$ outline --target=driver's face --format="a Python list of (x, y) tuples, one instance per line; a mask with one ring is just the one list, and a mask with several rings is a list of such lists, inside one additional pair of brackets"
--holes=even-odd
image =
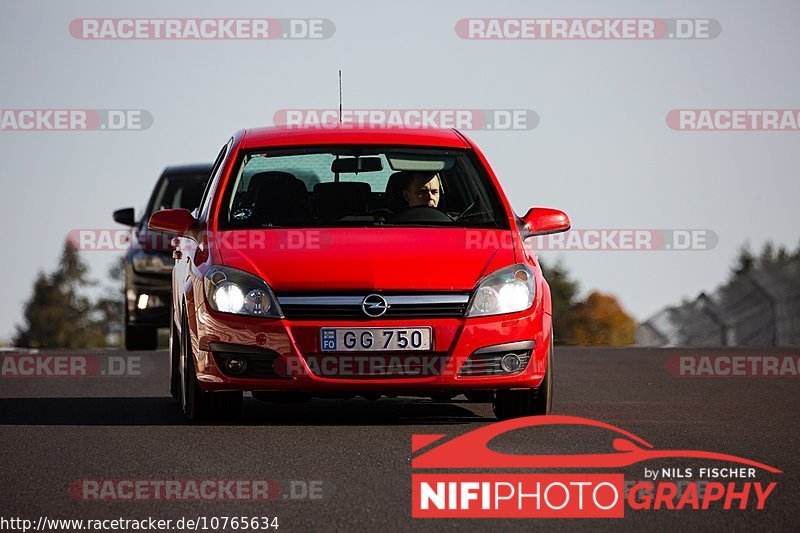
[(440, 182), (438, 174), (430, 175), (422, 175), (418, 174), (411, 177), (408, 185), (403, 193), (404, 198), (410, 207), (424, 206), (433, 207), (437, 207), (440, 199)]

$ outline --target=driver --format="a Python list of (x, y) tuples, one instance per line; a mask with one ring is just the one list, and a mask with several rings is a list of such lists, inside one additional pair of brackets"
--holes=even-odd
[(441, 181), (438, 173), (422, 172), (415, 172), (410, 175), (403, 193), (403, 197), (410, 207), (426, 206), (436, 208), (439, 203), (441, 191)]

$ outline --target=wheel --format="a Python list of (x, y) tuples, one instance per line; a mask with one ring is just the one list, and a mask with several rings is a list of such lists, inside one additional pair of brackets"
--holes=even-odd
[(552, 334), (548, 353), (545, 376), (543, 381), (539, 388), (534, 388), (522, 390), (497, 390), (493, 405), (493, 410), (497, 418), (501, 420), (536, 415), (545, 415), (550, 414), (552, 405), (554, 368), (553, 363), (553, 343)]
[(181, 411), (186, 418), (193, 421), (216, 420), (227, 420), (235, 418), (241, 414), (243, 395), (241, 391), (208, 392), (201, 389), (197, 378), (188, 329), (188, 322), (184, 313), (182, 320), (183, 327), (180, 337), (180, 386)]
[(125, 333), (125, 344), (126, 350), (132, 351), (153, 350), (157, 348), (158, 341), (157, 328), (146, 326), (135, 326), (126, 324)]
[(181, 362), (180, 351), (180, 340), (178, 337), (178, 332), (173, 318), (170, 323), (170, 339), (169, 343), (170, 351), (170, 395), (176, 400), (181, 401), (181, 377), (180, 366)]

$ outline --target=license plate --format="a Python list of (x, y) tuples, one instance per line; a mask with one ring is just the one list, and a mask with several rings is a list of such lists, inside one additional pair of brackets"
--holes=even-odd
[(431, 349), (431, 327), (421, 328), (320, 328), (321, 351), (334, 351), (339, 352), (362, 351), (376, 352), (385, 351), (425, 351)]

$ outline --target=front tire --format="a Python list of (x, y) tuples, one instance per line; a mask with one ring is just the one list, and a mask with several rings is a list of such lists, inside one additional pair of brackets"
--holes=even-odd
[(170, 321), (170, 340), (169, 344), (170, 348), (170, 394), (177, 401), (181, 401), (181, 375), (180, 368), (181, 360), (180, 347), (181, 345), (174, 319)]
[(184, 313), (182, 321), (183, 326), (180, 338), (180, 394), (182, 414), (188, 419), (192, 421), (218, 420), (222, 421), (237, 418), (241, 413), (243, 401), (243, 393), (239, 391), (209, 392), (201, 389), (197, 378), (189, 334), (188, 322)]
[(503, 420), (527, 416), (538, 416), (550, 414), (552, 405), (554, 368), (553, 363), (553, 341), (551, 332), (551, 337), (546, 366), (545, 376), (540, 387), (521, 390), (497, 390), (492, 408), (498, 420)]

